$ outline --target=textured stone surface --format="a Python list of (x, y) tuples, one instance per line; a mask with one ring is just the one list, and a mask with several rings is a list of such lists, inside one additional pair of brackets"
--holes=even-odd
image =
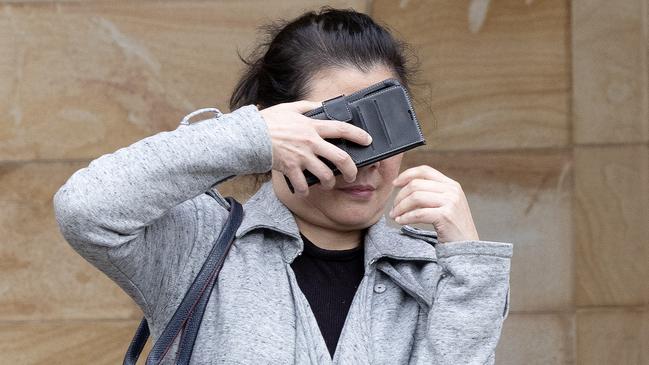
[(573, 97), (574, 113), (574, 139), (576, 143), (644, 142), (649, 141), (649, 95), (648, 63), (647, 0), (610, 1), (606, 0), (577, 0), (572, 2)]
[(510, 314), (504, 324), (500, 341), (496, 353), (496, 364), (503, 365), (518, 365), (522, 364), (533, 365), (557, 365), (574, 364), (575, 353), (574, 344), (575, 323), (574, 314), (550, 313), (540, 314)]
[(649, 364), (649, 310), (638, 308), (594, 309), (577, 311), (577, 344), (578, 360), (577, 365), (606, 365), (610, 364), (629, 365)]
[(377, 19), (385, 22), (411, 43), (421, 62), (421, 86), (415, 89), (417, 115), (423, 122), (423, 127), (430, 149), (493, 149), (566, 145), (569, 141), (570, 130), (569, 115), (569, 59), (567, 53), (569, 38), (569, 5), (567, 0), (534, 1), (512, 0), (486, 1), (405, 1), (377, 0), (372, 2), (372, 12)]
[[(227, 101), (243, 64), (237, 59), (237, 49), (245, 56), (255, 43), (255, 28), (261, 24), (279, 17), (291, 18), (303, 10), (319, 7), (322, 2), (290, 0), (280, 4), (262, 1), (244, 2), (167, 1), (161, 2), (140, 1), (68, 3), (34, 3), (0, 4), (0, 110), (0, 160), (56, 159), (61, 158), (94, 158), (157, 132), (174, 128), (185, 114), (199, 107), (215, 106), (227, 111)], [(361, 11), (365, 9), (366, 1), (331, 1), (330, 5), (343, 7), (352, 6)]]
[[(129, 320), (122, 321), (116, 320), (106, 320), (104, 321), (66, 321), (0, 323), (0, 353), (2, 353), (1, 364), (23, 364), (38, 365), (61, 364), (121, 364), (125, 353), (139, 321)], [(151, 348), (150, 339), (143, 352), (144, 358)], [(137, 364), (144, 364), (142, 357)]]
[(574, 213), (576, 228), (576, 302), (581, 306), (640, 305), (649, 304), (649, 149), (645, 146), (576, 147), (575, 152), (575, 184), (576, 204)]
[(89, 264), (70, 247), (60, 234), (54, 216), (52, 205), (52, 196), (71, 174), (85, 164), (79, 163), (52, 163), (0, 164), (0, 219), (0, 307), (0, 320), (13, 320), (93, 318), (97, 319), (112, 318), (140, 318), (141, 311), (122, 290), (102, 273)]
[(571, 308), (573, 301), (573, 256), (571, 212), (572, 208), (572, 162), (569, 150), (560, 151), (498, 152), (485, 153), (461, 152), (435, 153), (426, 151), (406, 153), (401, 170), (423, 164), (427, 164), (460, 183), (467, 197), (473, 217), (481, 239), (514, 243), (511, 279), (511, 311), (537, 311), (560, 310)]

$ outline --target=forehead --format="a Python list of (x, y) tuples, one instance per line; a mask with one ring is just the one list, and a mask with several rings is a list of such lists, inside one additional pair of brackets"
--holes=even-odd
[(316, 73), (307, 86), (307, 93), (305, 99), (313, 101), (323, 101), (343, 94), (348, 95), (354, 92), (388, 78), (398, 78), (389, 68), (381, 65), (373, 68), (366, 72), (361, 71), (356, 68), (330, 68), (322, 70)]

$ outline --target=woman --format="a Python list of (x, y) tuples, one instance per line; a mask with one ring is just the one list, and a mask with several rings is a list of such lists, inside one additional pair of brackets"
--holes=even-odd
[[(402, 154), (357, 169), (349, 156), (323, 138), (343, 138), (369, 145), (371, 137), (361, 129), (342, 122), (314, 120), (301, 115), (331, 97), (352, 92), (392, 76), (407, 86), (410, 75), (401, 43), (365, 14), (323, 7), (320, 12), (309, 12), (286, 24), (270, 28), (270, 42), (259, 46), (231, 97), (231, 113), (149, 137), (92, 161), (89, 166), (74, 173), (54, 197), (56, 216), (63, 235), (81, 255), (115, 281), (142, 307), (155, 341), (189, 287), (229, 212), (204, 193), (231, 175), (260, 174), (270, 177), (244, 205), (244, 218), (209, 301), (192, 356), (192, 363), (290, 364), (394, 364), (417, 363), (450, 364), (492, 364), (503, 321), (508, 316), (509, 274), (512, 244), (479, 240), (461, 185), (427, 164), (399, 172)], [(409, 228), (399, 230), (387, 226), (383, 211), (394, 188), (400, 188), (389, 215), (400, 224), (433, 223), (437, 233)], [(322, 182), (308, 188), (301, 170), (311, 170)], [(323, 156), (337, 165), (343, 174), (335, 176), (316, 156)], [(297, 193), (289, 192), (283, 175), (288, 176)]]

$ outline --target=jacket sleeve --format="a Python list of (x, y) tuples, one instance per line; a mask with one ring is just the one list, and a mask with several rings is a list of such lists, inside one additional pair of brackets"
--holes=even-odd
[(493, 364), (495, 360), (495, 350), (500, 337), (503, 323), (509, 312), (509, 278), (511, 257), (513, 252), (513, 245), (509, 243), (485, 241), (454, 241), (456, 242), (438, 243), (435, 247), (438, 260), (443, 270), (428, 317), (428, 337), (437, 364), (473, 364), (478, 365)]
[[(93, 160), (88, 166), (75, 172), (55, 194), (53, 200), (55, 216), (62, 235), (77, 252), (123, 288), (149, 317), (155, 310), (155, 305), (174, 283), (197, 237), (203, 235), (201, 223), (206, 220), (218, 230), (227, 216), (226, 208), (214, 209), (218, 204), (203, 193), (229, 176), (266, 172), (272, 168), (272, 147), (266, 124), (255, 105), (248, 105), (217, 118), (207, 119), (169, 131), (163, 131)], [(201, 205), (201, 199), (192, 199), (202, 194), (213, 202), (209, 209)]]

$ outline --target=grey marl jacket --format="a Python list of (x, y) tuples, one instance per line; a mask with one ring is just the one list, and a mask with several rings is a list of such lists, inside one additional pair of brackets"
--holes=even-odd
[[(365, 274), (354, 298), (333, 359), (329, 355), (313, 313), (298, 286), (290, 264), (302, 251), (303, 245), (293, 215), (274, 193), (271, 182), (267, 182), (244, 205), (245, 216), (210, 299), (198, 336), (191, 364), (493, 364), (503, 323), (509, 312), (509, 273), (513, 247), (511, 243), (484, 241), (462, 241), (437, 243), (434, 232), (404, 226), (400, 230), (387, 225), (385, 217), (369, 228), (365, 238)], [(159, 335), (200, 268), (227, 215), (226, 209), (204, 193), (229, 176), (270, 171), (272, 164), (271, 142), (266, 124), (255, 105), (248, 105), (227, 114), (156, 134), (96, 159), (72, 175), (54, 196), (55, 215), (63, 236), (78, 253), (117, 283), (142, 309), (150, 325), (153, 341)], [(170, 364), (178, 339), (165, 360)]]

